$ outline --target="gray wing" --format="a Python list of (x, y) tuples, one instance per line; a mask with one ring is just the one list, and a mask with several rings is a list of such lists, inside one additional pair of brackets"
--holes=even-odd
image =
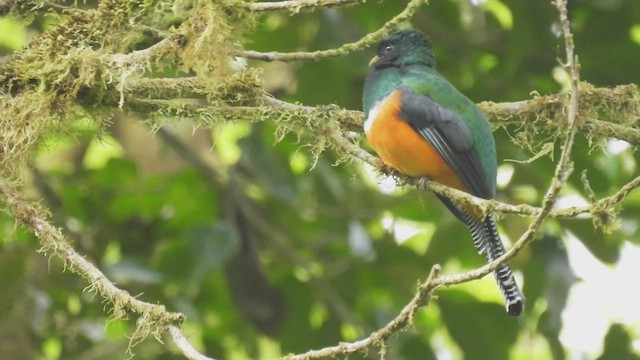
[(401, 90), (401, 107), (400, 116), (418, 133), (435, 148), (438, 153), (460, 178), (471, 194), (483, 198), (489, 199), (493, 197), (493, 191), (490, 187), (478, 155), (469, 129), (462, 117), (457, 113), (440, 105), (431, 98), (425, 95), (420, 94), (403, 86)]

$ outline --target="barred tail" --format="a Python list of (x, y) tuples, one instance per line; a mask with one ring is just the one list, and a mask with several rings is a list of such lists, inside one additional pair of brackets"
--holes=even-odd
[[(519, 289), (514, 277), (511, 269), (508, 264), (504, 264), (495, 270), (494, 275), (505, 300), (507, 312), (512, 316), (518, 316), (524, 308), (525, 299)], [(497, 230), (497, 227), (493, 215), (486, 216), (484, 223), (486, 231), (489, 235), (488, 246), (489, 250), (487, 256), (488, 261), (490, 262), (498, 258), (504, 254), (505, 250)]]
[[(489, 263), (501, 256), (505, 253), (504, 247), (500, 238), (494, 218), (492, 215), (487, 216), (483, 222), (479, 221), (468, 214), (464, 213), (464, 218), (465, 222), (470, 229), (474, 244), (478, 252), (486, 257)], [(504, 264), (494, 271), (495, 278), (505, 301), (507, 313), (512, 316), (519, 316), (524, 308), (525, 300), (519, 289), (514, 277), (511, 269), (508, 264)]]

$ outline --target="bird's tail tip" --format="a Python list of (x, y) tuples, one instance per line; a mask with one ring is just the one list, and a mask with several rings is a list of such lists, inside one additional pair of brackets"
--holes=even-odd
[(523, 297), (519, 296), (517, 298), (511, 299), (506, 302), (506, 310), (509, 315), (513, 317), (518, 317), (522, 312), (524, 308), (524, 304), (525, 302)]

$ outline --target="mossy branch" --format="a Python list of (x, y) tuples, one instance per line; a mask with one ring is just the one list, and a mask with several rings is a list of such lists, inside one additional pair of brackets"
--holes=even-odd
[[(591, 137), (602, 138), (615, 138), (626, 141), (636, 146), (640, 145), (640, 100), (637, 84), (620, 85), (613, 88), (598, 88), (586, 82), (581, 82), (577, 85), (580, 96), (579, 101), (580, 112), (577, 116), (579, 131)], [(570, 93), (560, 93), (541, 96), (536, 94), (529, 100), (507, 103), (482, 102), (478, 105), (495, 127), (502, 127), (512, 125), (519, 127), (522, 132), (538, 133), (542, 130), (548, 132), (555, 132), (562, 129), (566, 126), (565, 115), (566, 104), (570, 97)]]
[[(256, 92), (255, 97), (248, 97), (244, 100), (255, 106), (237, 106), (223, 101), (216, 105), (188, 103), (174, 100), (130, 99), (127, 109), (144, 114), (155, 114), (165, 118), (177, 117), (191, 119), (203, 126), (212, 126), (220, 122), (233, 121), (270, 121), (280, 126), (283, 132), (294, 131), (307, 138), (320, 139), (313, 148), (320, 151), (326, 146), (331, 146), (347, 160), (357, 158), (386, 174), (393, 176), (403, 184), (417, 184), (417, 179), (410, 179), (384, 166), (380, 160), (343, 135), (344, 131), (361, 131), (362, 113), (358, 111), (342, 109), (332, 106), (319, 106), (313, 107), (288, 103)], [(503, 126), (508, 123), (518, 122), (520, 127), (530, 126), (535, 132), (548, 131), (552, 125), (557, 131), (567, 127), (563, 116), (567, 110), (560, 105), (567, 101), (567, 94), (561, 93), (514, 103), (492, 103), (481, 107), (487, 114), (494, 125)], [(593, 87), (582, 82), (579, 91), (581, 112), (577, 116), (579, 127), (583, 133), (596, 138), (607, 138), (611, 123), (603, 120), (588, 118), (582, 118), (580, 114), (597, 111), (591, 97), (610, 99), (613, 103), (601, 105), (607, 108), (618, 109), (617, 115), (606, 113), (600, 114), (608, 119), (615, 119), (627, 122), (640, 115), (640, 108), (633, 110), (637, 99), (635, 85), (625, 85), (613, 89)], [(426, 188), (456, 201), (478, 207), (485, 213), (491, 212), (529, 217), (535, 217), (540, 214), (541, 208), (525, 204), (512, 205), (492, 200), (481, 199), (435, 182), (425, 182)], [(576, 206), (560, 209), (554, 209), (547, 215), (553, 218), (570, 219), (581, 215), (596, 218), (615, 219), (615, 214), (608, 210), (617, 208), (638, 185), (634, 179), (615, 194), (598, 200), (588, 206)], [(193, 79), (183, 78), (173, 83), (168, 80), (132, 82), (130, 89), (132, 93), (145, 92), (148, 87), (166, 86), (167, 94), (176, 95), (184, 93), (205, 94), (206, 90)], [(627, 140), (633, 140), (626, 135), (633, 133), (627, 125), (619, 125), (627, 130), (616, 134)], [(554, 118), (537, 119), (535, 114), (545, 113)], [(215, 93), (227, 93), (218, 88)], [(601, 212), (608, 208), (607, 217)], [(588, 92), (582, 92), (582, 88), (590, 88)], [(605, 228), (610, 225), (599, 222)], [(231, 81), (227, 86), (235, 87)], [(184, 84), (183, 88), (175, 84)]]
[[(306, 113), (310, 116), (327, 115), (331, 112), (331, 117), (342, 125), (345, 130), (361, 131), (364, 119), (360, 111), (344, 109), (334, 106), (317, 106), (313, 107), (287, 103), (271, 98), (262, 92), (259, 81), (253, 81), (250, 85), (256, 87), (253, 91), (247, 84), (251, 77), (244, 75), (232, 77), (225, 83), (221, 83), (218, 90), (213, 91), (197, 78), (157, 78), (153, 79), (141, 78), (129, 80), (125, 96), (170, 100), (196, 96), (204, 97), (208, 92), (211, 98), (215, 98), (217, 94), (230, 92), (222, 89), (236, 87), (235, 92), (242, 94), (237, 87), (243, 84), (246, 103), (260, 104), (288, 112), (292, 115)], [(614, 138), (626, 141), (633, 145), (640, 146), (640, 98), (637, 85), (633, 84), (621, 85), (612, 88), (596, 87), (586, 82), (580, 82), (579, 87), (581, 111), (578, 115), (579, 131), (587, 136), (599, 139)], [(543, 132), (557, 132), (566, 126), (564, 113), (569, 94), (562, 92), (557, 94), (543, 95), (534, 95), (531, 99), (514, 102), (497, 103), (493, 102), (482, 102), (477, 105), (485, 114), (495, 128), (511, 126), (517, 126), (520, 132), (538, 133)], [(244, 108), (249, 118), (265, 109), (258, 107), (253, 108)], [(210, 111), (216, 111), (216, 106), (209, 106)], [(197, 106), (202, 109), (208, 106)]]
[(242, 3), (237, 5), (252, 11), (277, 11), (286, 10), (294, 14), (302, 10), (307, 9), (329, 8), (330, 7), (348, 5), (352, 5), (360, 3), (364, 3), (368, 0), (290, 0), (286, 1), (267, 2), (251, 3)]
[(89, 284), (88, 289), (95, 292), (111, 304), (111, 320), (119, 320), (127, 318), (130, 313), (137, 313), (140, 317), (136, 329), (129, 341), (129, 351), (135, 345), (151, 335), (160, 340), (161, 335), (168, 330), (178, 346), (188, 358), (193, 359), (209, 359), (204, 357), (187, 356), (193, 351), (186, 347), (183, 340), (184, 336), (178, 327), (184, 320), (184, 315), (167, 311), (163, 305), (156, 305), (139, 300), (124, 290), (117, 287), (96, 267), (88, 260), (77, 252), (62, 233), (60, 229), (53, 226), (48, 219), (47, 210), (24, 200), (18, 190), (4, 180), (0, 178), (0, 193), (15, 219), (31, 230), (38, 238), (42, 244), (41, 253), (50, 253), (62, 260), (65, 268), (85, 279)]
[(428, 2), (427, 0), (411, 0), (407, 5), (404, 10), (386, 23), (382, 27), (376, 31), (368, 34), (356, 42), (345, 44), (337, 48), (326, 50), (307, 52), (293, 52), (289, 53), (271, 52), (260, 52), (248, 50), (238, 53), (238, 55), (248, 58), (265, 61), (279, 61), (286, 62), (302, 60), (317, 60), (334, 57), (345, 56), (353, 52), (362, 50), (370, 47), (382, 39), (402, 22), (406, 21), (412, 17), (422, 5)]

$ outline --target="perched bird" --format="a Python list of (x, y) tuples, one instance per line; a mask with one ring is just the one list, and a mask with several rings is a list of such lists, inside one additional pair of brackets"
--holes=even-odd
[[(413, 177), (427, 177), (443, 184), (485, 199), (495, 198), (497, 164), (495, 143), (488, 121), (475, 105), (436, 70), (436, 63), (430, 42), (424, 34), (415, 30), (402, 30), (391, 35), (378, 44), (377, 51), (370, 63), (370, 72), (364, 84), (363, 105), (366, 118), (364, 129), (368, 140), (385, 164), (406, 175)], [(459, 207), (446, 197), (438, 196), (448, 209), (468, 227), (477, 251), (491, 261), (501, 256), (505, 251), (499, 235), (493, 215), (484, 216), (472, 208)], [(519, 316), (524, 307), (524, 298), (517, 285), (509, 265), (505, 264), (495, 270), (494, 275), (505, 301), (508, 315)]]

